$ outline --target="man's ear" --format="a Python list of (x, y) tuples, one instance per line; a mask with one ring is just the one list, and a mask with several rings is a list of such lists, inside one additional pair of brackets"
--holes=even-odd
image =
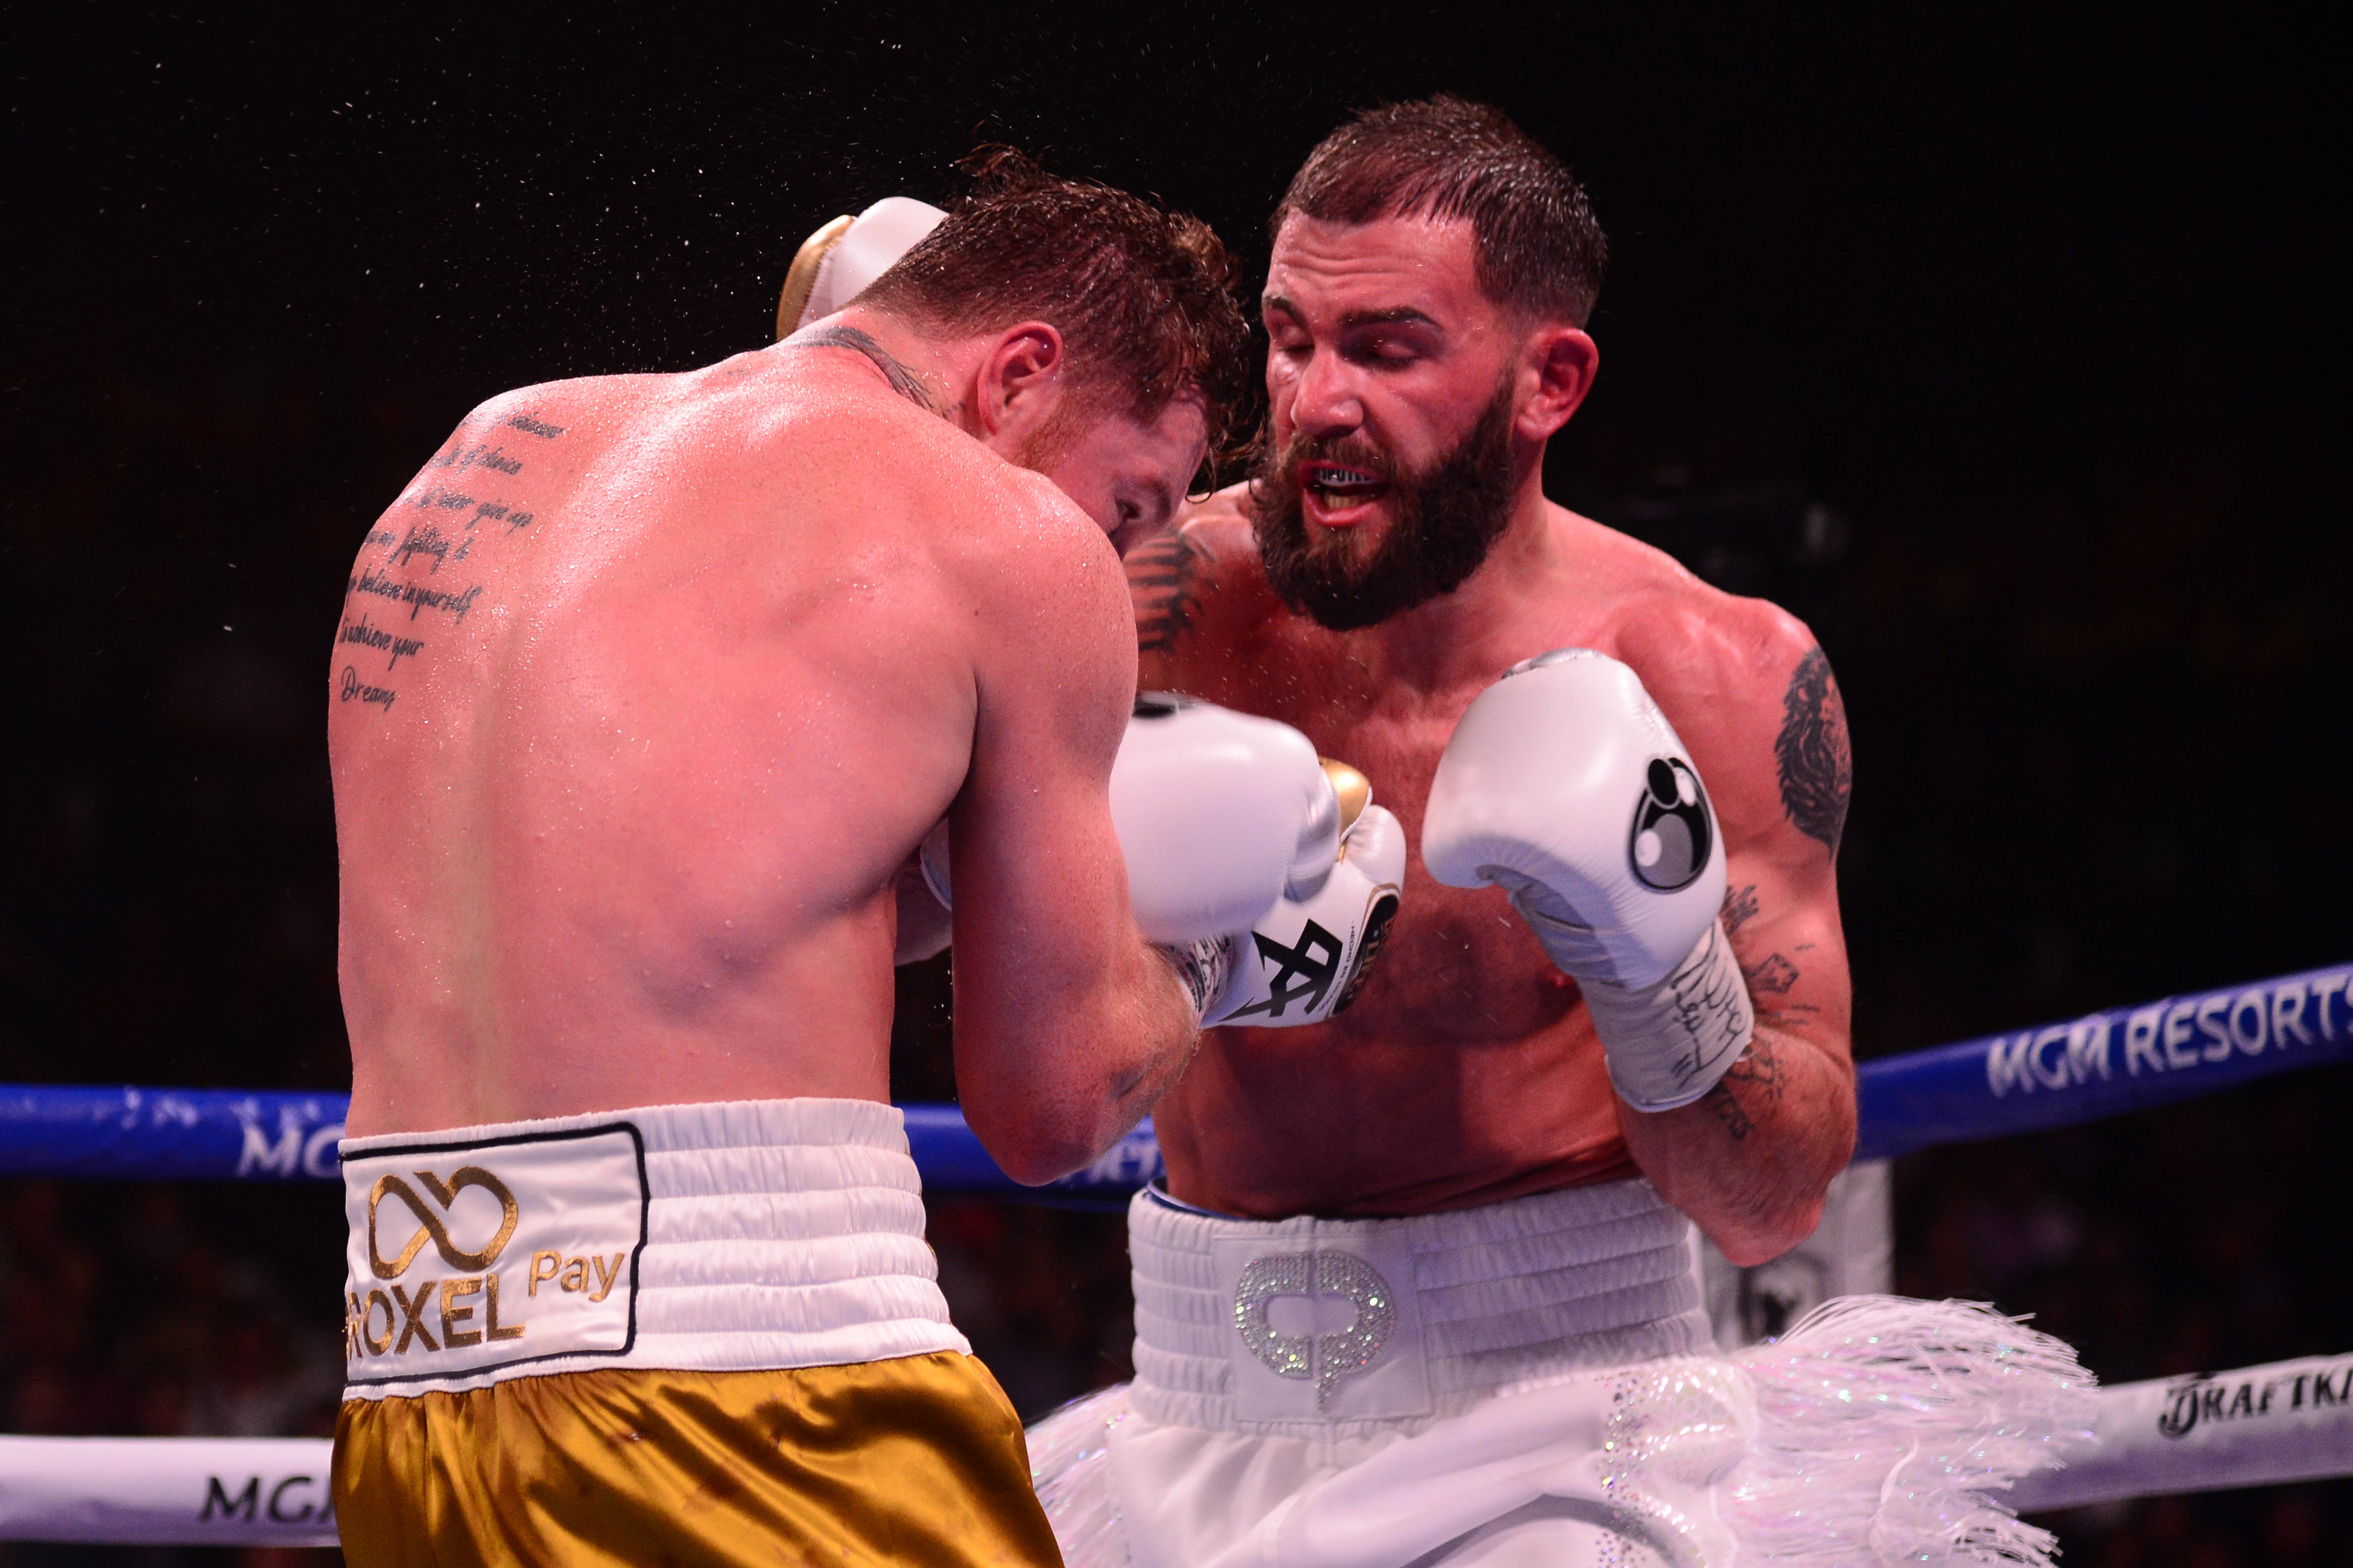
[(1532, 333), (1523, 359), (1522, 382), (1525, 390), (1514, 421), (1518, 435), (1534, 441), (1544, 441), (1566, 424), (1590, 390), (1598, 366), (1598, 347), (1585, 331), (1573, 326), (1552, 323)]
[(983, 443), (1001, 451), (1017, 450), (1034, 441), (1050, 421), (1067, 392), (1066, 356), (1059, 331), (1049, 323), (1029, 320), (999, 333), (984, 354), (976, 373), (974, 414)]

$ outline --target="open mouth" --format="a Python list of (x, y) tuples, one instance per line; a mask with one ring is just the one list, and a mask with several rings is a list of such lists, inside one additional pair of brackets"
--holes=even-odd
[(1323, 521), (1335, 524), (1348, 521), (1387, 494), (1391, 485), (1386, 477), (1371, 470), (1327, 462), (1312, 462), (1303, 465), (1300, 474), (1301, 491)]

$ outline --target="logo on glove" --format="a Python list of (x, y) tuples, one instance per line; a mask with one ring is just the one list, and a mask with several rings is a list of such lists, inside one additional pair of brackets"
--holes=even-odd
[(1681, 758), (1654, 758), (1647, 764), (1645, 791), (1638, 803), (1630, 837), (1630, 858), (1634, 875), (1644, 886), (1661, 892), (1673, 892), (1692, 884), (1707, 866), (1713, 844), (1711, 817), (1706, 799), (1695, 771)]
[(1345, 948), (1338, 937), (1311, 919), (1306, 922), (1295, 947), (1286, 946), (1268, 935), (1253, 932), (1253, 939), (1261, 962), (1274, 965), (1267, 1000), (1239, 1010), (1230, 1016), (1235, 1019), (1261, 1012), (1278, 1018), (1293, 1002), (1303, 1002), (1303, 1011), (1311, 1011), (1320, 1004), (1335, 980)]

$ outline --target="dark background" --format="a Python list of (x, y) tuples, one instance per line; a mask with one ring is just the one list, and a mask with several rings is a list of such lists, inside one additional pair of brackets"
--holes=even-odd
[[(5, 331), (0, 416), (0, 1079), (318, 1088), (348, 1082), (333, 973), (334, 865), (321, 677), (361, 531), (471, 404), (503, 387), (575, 374), (686, 368), (766, 342), (784, 268), (810, 227), (889, 193), (949, 198), (955, 156), (988, 138), (1200, 213), (1261, 268), (1264, 214), (1305, 150), (1349, 108), (1444, 87), (1500, 103), (1578, 169), (1613, 242), (1613, 271), (1594, 324), (1604, 374), (1549, 465), (1555, 493), (1659, 539), (1725, 584), (1781, 598), (1815, 622), (1848, 693), (1858, 783), (1842, 872), (1864, 1055), (2353, 956), (2345, 904), (2349, 574), (2343, 38), (2285, 12), (1975, 3), (1948, 5), (1189, 8), (1029, 5), (1015, 20), (879, 5), (775, 7), (764, 21), (625, 19), (539, 5), (371, 22), (317, 6), (209, 18), (187, 11), (13, 8), (0, 23)], [(1898, 1171), (1901, 1284), (2042, 1312), (2115, 1379), (2353, 1348), (2332, 1198), (2344, 1187), (2347, 1076), (2326, 1071), (2093, 1130), (1915, 1156)], [(11, 1184), (0, 1191), (0, 1426), (24, 1431), (295, 1431), (332, 1411), (338, 1222), (332, 1193)], [(947, 1203), (934, 1226), (957, 1310), (1027, 1410), (1124, 1373), (1124, 1274), (1115, 1219)], [(2063, 1521), (2075, 1563), (2343, 1562), (2353, 1514), (2337, 1487), (2141, 1504)], [(900, 1091), (939, 1095), (939, 974), (910, 980)]]

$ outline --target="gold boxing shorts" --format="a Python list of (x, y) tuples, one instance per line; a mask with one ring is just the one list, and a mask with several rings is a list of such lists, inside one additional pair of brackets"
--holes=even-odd
[(1031, 1487), (1021, 1430), (1007, 1399), (947, 1320), (899, 1111), (874, 1101), (798, 1100), (649, 1108), (510, 1124), (345, 1141), (347, 1385), (334, 1455), (334, 1502), (346, 1559), (354, 1564), (531, 1563), (1057, 1564), (1060, 1557)]
[(901, 1564), (1013, 1568), (1061, 1562), (1031, 1485), (1018, 1418), (985, 1368), (971, 1356), (947, 1352), (852, 1365), (731, 1373), (610, 1370), (518, 1378), (468, 1391), (346, 1403), (339, 1424), (334, 1463), (334, 1502), (346, 1560), (354, 1568), (472, 1564)]

